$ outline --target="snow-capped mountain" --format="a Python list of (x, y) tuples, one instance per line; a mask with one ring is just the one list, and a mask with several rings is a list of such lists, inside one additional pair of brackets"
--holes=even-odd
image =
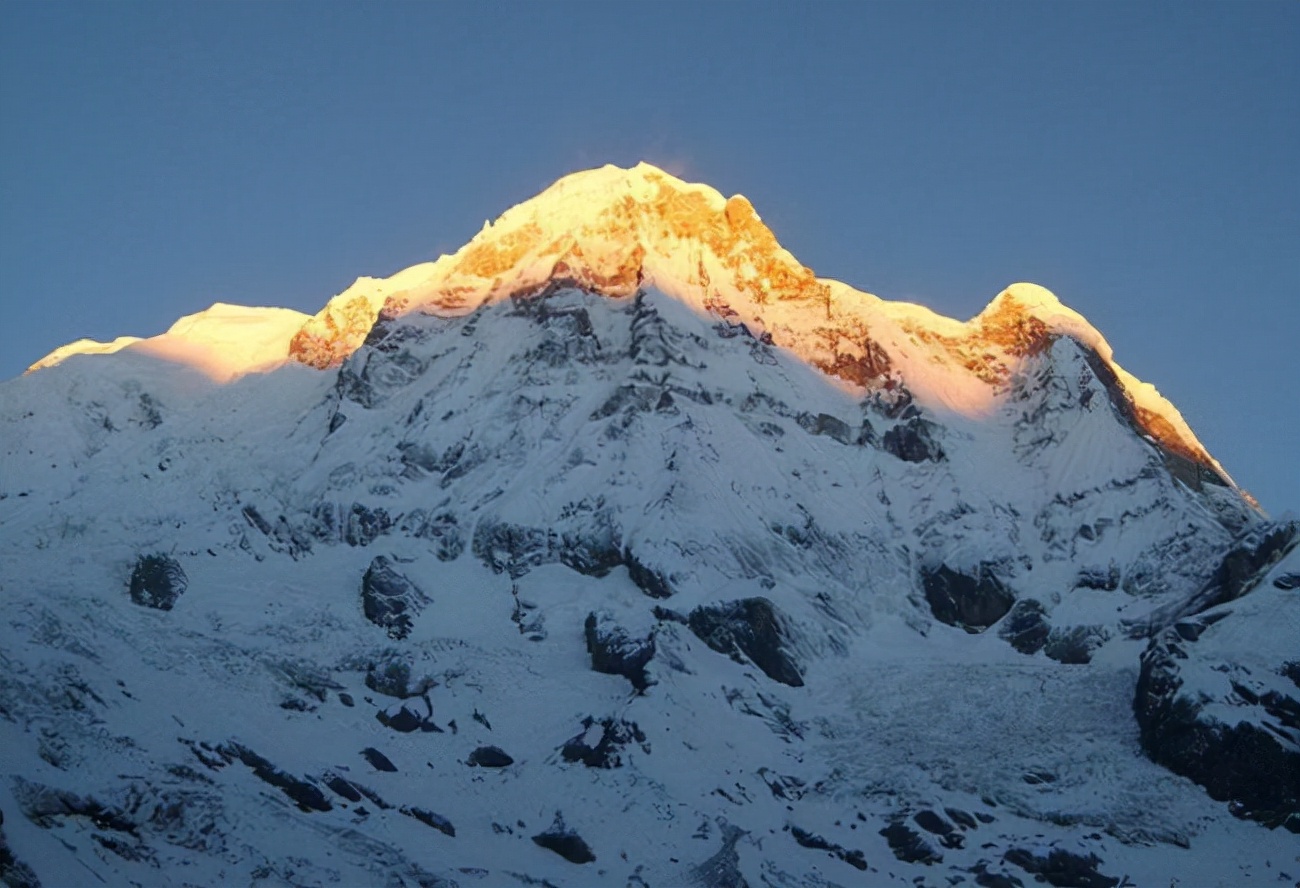
[(455, 255), (351, 286), (314, 316), (218, 304), (153, 338), (67, 345), (0, 388), (1, 812), (0, 876), (9, 884), (743, 885), (978, 884), (1293, 884), (1300, 875), (1300, 525), (1267, 519), (1200, 444), (1172, 405), (1117, 365), (1102, 335), (1040, 287), (1017, 283), (964, 324), (817, 277), (779, 245), (748, 202), (643, 166), (576, 173), (501, 216)]

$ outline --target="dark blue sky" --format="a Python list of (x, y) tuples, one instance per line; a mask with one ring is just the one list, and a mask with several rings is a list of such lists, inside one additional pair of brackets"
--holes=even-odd
[(1300, 3), (1180, 3), (444, 4), (422, 3), (6, 3), (0, 6), (0, 378), (9, 378), (59, 344), (84, 336), (151, 335), (216, 300), (315, 310), (359, 275), (384, 275), (455, 249), (500, 212), (575, 169), (646, 159), (686, 178), (747, 195), (787, 248), (822, 275), (966, 319), (1013, 280), (1048, 286), (1107, 335), (1124, 367), (1163, 390), (1227, 469), (1272, 512), (1300, 508), (1300, 409), (1296, 393), (1300, 322)]

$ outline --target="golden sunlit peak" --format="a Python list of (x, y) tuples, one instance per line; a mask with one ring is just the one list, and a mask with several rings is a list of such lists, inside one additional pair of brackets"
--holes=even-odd
[(783, 349), (857, 392), (904, 388), (922, 407), (978, 419), (1001, 409), (1011, 383), (1025, 361), (1038, 358), (1061, 336), (1078, 341), (1111, 370), (1125, 411), (1145, 433), (1171, 451), (1222, 473), (1169, 402), (1114, 363), (1109, 345), (1089, 323), (1041, 286), (1021, 282), (1008, 287), (967, 323), (943, 317), (920, 305), (886, 301), (833, 280), (821, 279), (783, 248), (744, 196), (726, 197), (707, 185), (686, 182), (644, 161), (629, 170), (611, 165), (567, 175), (536, 196), (505, 211), (458, 251), (384, 279), (360, 278), (311, 318), (277, 309), (241, 309), (220, 304), (176, 324), (167, 334), (141, 342), (73, 343), (36, 365), (45, 367), (75, 353), (135, 350), (198, 368), (214, 379), (225, 380), (291, 360), (318, 368), (334, 367), (363, 345), (381, 312), (391, 319), (410, 313), (450, 317), (468, 314), (503, 299), (526, 298), (562, 285), (621, 300), (643, 290), (657, 290), (722, 323), (744, 326), (750, 334)]

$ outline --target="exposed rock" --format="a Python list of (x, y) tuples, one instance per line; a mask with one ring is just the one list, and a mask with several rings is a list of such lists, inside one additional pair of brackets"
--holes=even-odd
[(1113, 591), (1119, 588), (1121, 577), (1119, 566), (1113, 563), (1104, 568), (1098, 567), (1086, 567), (1081, 569), (1075, 582), (1076, 588), (1084, 588), (1108, 591)]
[(163, 610), (171, 610), (180, 596), (186, 591), (188, 580), (178, 561), (167, 555), (159, 553), (139, 557), (132, 573), (129, 590), (132, 601), (143, 606)]
[(653, 632), (642, 638), (633, 638), (621, 627), (616, 624), (611, 616), (603, 612), (593, 612), (588, 615), (584, 625), (586, 644), (594, 670), (605, 674), (620, 675), (628, 679), (637, 691), (644, 692), (650, 684), (645, 669), (656, 651)]
[(570, 862), (577, 864), (584, 864), (595, 861), (596, 857), (586, 842), (575, 832), (568, 829), (561, 814), (557, 811), (552, 826), (545, 831), (532, 837), (532, 841), (538, 845), (554, 852)]
[(456, 833), (454, 826), (448, 819), (431, 811), (413, 806), (403, 806), (400, 810), (403, 814), (412, 817), (441, 832), (450, 837), (455, 837)]
[(621, 556), (626, 567), (630, 578), (641, 591), (651, 598), (664, 599), (672, 596), (674, 591), (668, 577), (661, 572), (648, 566), (635, 555), (626, 545)]
[(993, 572), (991, 564), (980, 563), (974, 576), (962, 573), (943, 565), (934, 570), (922, 570), (922, 580), (926, 598), (936, 619), (947, 624), (975, 632), (983, 631), (1006, 615), (1015, 601), (1014, 596)]
[(865, 856), (862, 851), (847, 849), (840, 845), (829, 841), (821, 836), (802, 829), (794, 825), (790, 825), (789, 829), (797, 844), (806, 848), (826, 851), (857, 869), (866, 871), (867, 867)]
[(466, 762), (470, 767), (501, 768), (506, 767), (514, 763), (514, 759), (498, 746), (481, 746), (472, 751)]
[(622, 764), (621, 750), (633, 742), (640, 744), (643, 751), (649, 753), (650, 747), (645, 734), (635, 723), (612, 718), (605, 718), (598, 722), (591, 717), (583, 719), (583, 731), (566, 742), (561, 749), (562, 758), (568, 762), (580, 762), (588, 767), (606, 769), (619, 768)]
[(398, 769), (385, 755), (372, 747), (366, 747), (361, 753), (368, 763), (377, 770), (387, 772), (396, 772)]
[(1023, 599), (1016, 602), (1000, 625), (998, 634), (1019, 652), (1031, 655), (1041, 650), (1048, 640), (1051, 630), (1042, 604), (1033, 599)]
[(413, 618), (429, 602), (429, 598), (407, 577), (396, 569), (391, 559), (385, 556), (377, 556), (371, 563), (363, 578), (362, 585), (362, 598), (364, 614), (369, 621), (386, 630), (390, 638), (401, 640), (411, 632)]
[(1254, 528), (1235, 541), (1233, 548), (1222, 558), (1210, 579), (1189, 600), (1157, 610), (1140, 630), (1145, 628), (1147, 634), (1152, 635), (1179, 619), (1200, 613), (1221, 604), (1236, 600), (1259, 586), (1269, 569), (1300, 544), (1300, 520), (1261, 524)]
[(917, 463), (926, 461), (939, 462), (945, 458), (945, 453), (935, 437), (936, 425), (919, 417), (914, 417), (896, 425), (884, 433), (881, 443), (883, 449), (904, 461)]
[(964, 839), (952, 824), (932, 810), (924, 809), (914, 814), (913, 821), (924, 830), (940, 837), (940, 841), (943, 846), (950, 849), (961, 849), (964, 845)]
[(1045, 856), (1039, 856), (1028, 850), (1016, 848), (1006, 852), (1003, 859), (1034, 875), (1038, 881), (1044, 881), (1058, 888), (1115, 888), (1120, 880), (1099, 873), (1097, 867), (1103, 862), (1095, 855), (1079, 855), (1060, 849), (1053, 849)]
[(367, 665), (367, 673), (364, 680), (366, 686), (377, 693), (400, 699), (404, 699), (421, 695), (437, 684), (426, 675), (413, 680), (411, 666), (407, 660), (394, 651), (385, 651), (380, 657)]
[(1078, 626), (1068, 629), (1052, 628), (1043, 651), (1050, 658), (1064, 664), (1082, 665), (1091, 662), (1093, 652), (1108, 640), (1110, 634), (1103, 626)]
[(1300, 589), (1300, 573), (1288, 573), (1280, 576), (1274, 579), (1274, 586), (1279, 589), (1288, 590)]
[(84, 796), (14, 776), (12, 785), (14, 795), (26, 817), (38, 826), (44, 828), (50, 828), (58, 817), (85, 817), (99, 829), (136, 835), (139, 828), (126, 811), (103, 802), (89, 795)]
[(825, 413), (820, 413), (815, 416), (809, 413), (801, 413), (795, 419), (803, 429), (813, 435), (826, 436), (831, 438), (839, 443), (847, 445), (857, 443), (856, 436), (849, 425), (841, 419)]
[(318, 787), (311, 781), (297, 778), (279, 768), (247, 747), (233, 741), (216, 748), (218, 752), (229, 760), (238, 760), (253, 771), (254, 775), (265, 782), (279, 789), (287, 796), (296, 803), (300, 810), (308, 812), (313, 811), (322, 812), (332, 810), (332, 806)]
[(930, 865), (942, 862), (943, 858), (919, 833), (900, 822), (893, 822), (879, 832), (886, 839), (890, 848), (896, 858), (903, 862)]
[(623, 552), (618, 533), (601, 501), (584, 502), (569, 505), (556, 528), (533, 527), (487, 518), (481, 519), (476, 526), (471, 544), (474, 555), (495, 572), (505, 572), (516, 579), (542, 564), (559, 562), (584, 575), (601, 577), (623, 562)]
[(410, 733), (418, 730), (426, 733), (443, 731), (432, 720), (432, 705), (427, 697), (411, 697), (376, 713), (377, 720), (386, 727), (401, 733)]
[(386, 510), (381, 507), (370, 508), (358, 503), (353, 503), (348, 511), (342, 531), (344, 542), (351, 546), (365, 546), (391, 530), (393, 522)]
[[(36, 874), (29, 865), (17, 858), (12, 852), (2, 829), (0, 829), (0, 883), (11, 888), (40, 888), (41, 884)], [(3, 813), (0, 811), (0, 825), (3, 825)]]
[[(1278, 621), (1290, 618), (1268, 599), (1252, 614), (1229, 614), (1221, 610), (1179, 622), (1153, 638), (1142, 658), (1134, 705), (1143, 749), (1153, 760), (1202, 785), (1213, 799), (1229, 802), (1232, 813), (1274, 827), (1281, 825), (1300, 833), (1300, 692), (1285, 660), (1270, 668), (1258, 668), (1259, 653), (1252, 664), (1206, 646), (1221, 628), (1236, 620)], [(1268, 651), (1262, 630), (1254, 633), (1264, 651)], [(1283, 656), (1294, 653), (1294, 645), (1287, 645)], [(1269, 590), (1275, 597), (1288, 594)]]
[(767, 598), (755, 597), (696, 608), (688, 617), (689, 629), (712, 649), (742, 663), (751, 662), (773, 680), (795, 687), (803, 686), (802, 674), (797, 662), (785, 647), (788, 635), (787, 622)]

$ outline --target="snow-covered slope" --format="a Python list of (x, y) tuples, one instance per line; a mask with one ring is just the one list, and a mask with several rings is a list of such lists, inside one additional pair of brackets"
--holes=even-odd
[(0, 875), (11, 883), (557, 885), (1031, 884), (1266, 883), (1297, 873), (1295, 650), (1300, 650), (1296, 524), (1267, 521), (1202, 449), (1171, 405), (1116, 367), (1100, 334), (1038, 287), (1016, 284), (965, 325), (816, 278), (777, 245), (747, 203), (645, 168), (579, 173), (505, 215), (457, 254), (380, 281), (363, 279), (310, 320), (216, 307), (164, 335), (213, 347), (225, 373), (162, 348), (75, 355), (0, 386), (1, 812)]

